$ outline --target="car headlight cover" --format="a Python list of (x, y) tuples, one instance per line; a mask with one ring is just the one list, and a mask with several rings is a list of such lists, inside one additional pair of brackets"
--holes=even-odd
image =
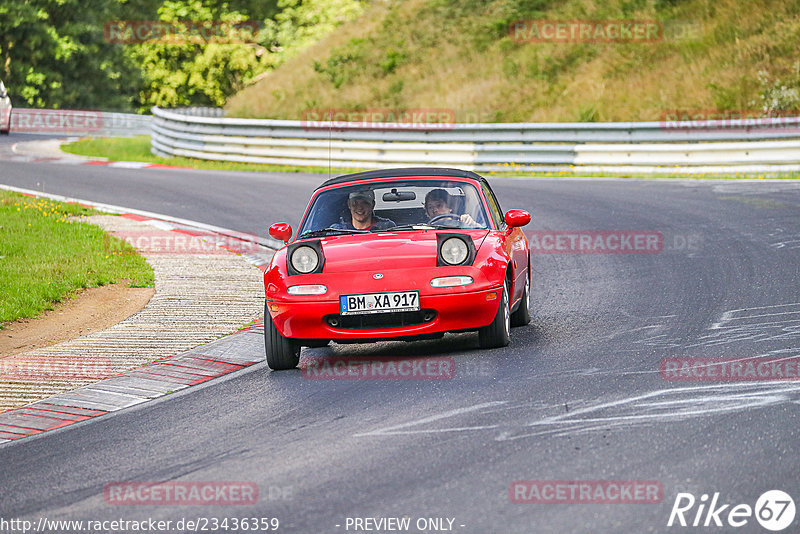
[(287, 288), (287, 293), (291, 295), (319, 295), (323, 294), (327, 292), (327, 286), (320, 284), (310, 284), (308, 285), (299, 285), (291, 286)]
[(440, 277), (432, 279), (430, 283), (431, 287), (452, 287), (463, 286), (468, 285), (473, 283), (473, 278), (469, 276), (448, 276), (446, 277)]
[(463, 263), (467, 258), (469, 254), (469, 249), (463, 240), (455, 237), (453, 237), (444, 241), (441, 246), (441, 258), (447, 263), (451, 265), (457, 265)]
[(300, 246), (294, 250), (291, 256), (291, 263), (294, 269), (300, 273), (305, 274), (313, 272), (317, 267), (319, 263), (319, 256), (315, 250), (308, 246)]

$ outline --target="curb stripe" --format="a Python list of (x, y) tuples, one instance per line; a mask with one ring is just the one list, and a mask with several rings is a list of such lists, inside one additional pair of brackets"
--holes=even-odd
[[(69, 425), (125, 408), (225, 375), (263, 361), (263, 357), (210, 356), (200, 351), (215, 350), (206, 344), (100, 381), (23, 406), (0, 414), (0, 444)], [(266, 248), (261, 239), (243, 233), (158, 214), (102, 204), (7, 186), (0, 184), (0, 189), (11, 190), (30, 197), (44, 197), (117, 213), (124, 218), (139, 222), (162, 222), (158, 228), (193, 236), (225, 237), (228, 243), (233, 239), (251, 244), (242, 249), (253, 250), (252, 242)], [(269, 256), (265, 253), (241, 254), (247, 261), (265, 271), (264, 258)], [(263, 320), (259, 320), (236, 332), (232, 336), (248, 334), (253, 330), (263, 326)], [(188, 228), (171, 227), (172, 223), (188, 226)]]

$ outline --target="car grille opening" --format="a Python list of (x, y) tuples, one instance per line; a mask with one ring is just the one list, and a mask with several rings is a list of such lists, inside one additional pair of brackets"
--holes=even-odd
[(358, 330), (359, 329), (394, 328), (418, 325), (430, 322), (434, 320), (436, 316), (436, 310), (422, 310), (418, 311), (383, 313), (356, 315), (344, 315), (334, 314), (325, 316), (324, 321), (333, 328)]

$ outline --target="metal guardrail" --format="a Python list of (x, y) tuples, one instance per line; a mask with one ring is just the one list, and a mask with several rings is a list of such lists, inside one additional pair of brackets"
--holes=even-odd
[(211, 160), (275, 164), (364, 168), (407, 166), (451, 166), (480, 171), (505, 170), (518, 166), (549, 170), (574, 166), (594, 171), (638, 170), (644, 172), (686, 171), (692, 172), (783, 170), (800, 170), (800, 117), (775, 118), (766, 123), (759, 119), (744, 119), (736, 123), (706, 122), (704, 128), (690, 122), (452, 124), (445, 128), (412, 129), (406, 124), (390, 123), (372, 124), (224, 118), (221, 110), (204, 109), (165, 110), (153, 107), (152, 153), (165, 156), (182, 156)]
[(13, 108), (11, 118), (11, 132), (65, 135), (91, 135), (121, 137), (150, 134), (152, 117), (148, 115), (144, 115), (86, 110), (63, 110), (20, 108)]

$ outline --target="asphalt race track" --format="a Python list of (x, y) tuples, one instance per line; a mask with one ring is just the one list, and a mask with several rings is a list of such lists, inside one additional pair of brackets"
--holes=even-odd
[[(316, 186), (328, 177), (324, 174), (275, 173), (271, 174), (232, 171), (225, 173), (211, 171), (171, 169), (110, 169), (100, 166), (9, 162), (0, 160), (0, 183), (28, 189), (165, 214), (265, 236), (270, 217), (297, 225), (310, 195)], [(11, 143), (43, 138), (43, 136), (13, 134), (0, 137), (0, 157), (9, 153)], [(291, 188), (291, 197), (286, 199), (287, 185)]]
[[(264, 362), (206, 384), (100, 418), (0, 446), (1, 518), (100, 520), (279, 518), (281, 533), (353, 533), (347, 518), (411, 518), (411, 533), (418, 518), (453, 518), (452, 531), (466, 533), (732, 531), (765, 532), (752, 516), (744, 527), (666, 527), (677, 493), (719, 495), (719, 505), (744, 505), (754, 506), (762, 492), (778, 489), (800, 498), (800, 384), (795, 381), (667, 381), (658, 370), (664, 358), (780, 358), (800, 355), (800, 183), (796, 181), (491, 179), (503, 208), (526, 208), (535, 216), (527, 231), (650, 231), (664, 236), (658, 253), (538, 254), (534, 256), (533, 322), (513, 331), (509, 348), (479, 351), (475, 334), (449, 335), (438, 341), (333, 346), (304, 351), (304, 357), (357, 356), (452, 357), (456, 371), (450, 380), (309, 380), (298, 371), (271, 373)], [(276, 220), (298, 223), (310, 192), (325, 175), (118, 169), (84, 166), (0, 162), (0, 183), (59, 194), (127, 206), (261, 234)], [(234, 481), (258, 484), (260, 496), (255, 504), (234, 506), (112, 505), (103, 497), (106, 484), (124, 481)], [(509, 487), (517, 481), (587, 480), (656, 481), (664, 488), (660, 504), (531, 504), (510, 502)], [(263, 345), (252, 343), (235, 350), (263, 351)], [(694, 521), (697, 505), (685, 517)]]

